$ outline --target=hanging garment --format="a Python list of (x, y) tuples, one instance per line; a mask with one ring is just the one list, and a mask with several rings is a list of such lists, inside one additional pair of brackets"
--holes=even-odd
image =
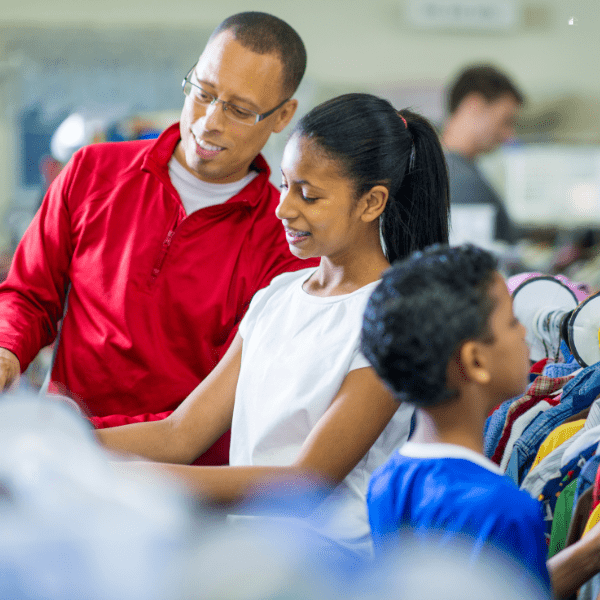
[(585, 408), (579, 412), (564, 420), (563, 423), (568, 423), (580, 420), (584, 420), (588, 417), (590, 410), (591, 407), (586, 407), (588, 408)]
[(568, 530), (571, 519), (576, 486), (577, 486), (577, 478), (564, 488), (557, 500), (552, 525), (548, 554), (548, 559), (565, 548)]
[[(513, 400), (507, 411), (500, 436), (491, 459), (495, 464), (500, 464), (506, 444), (510, 436), (510, 430), (513, 420), (537, 402), (548, 397), (562, 388), (571, 379), (570, 377), (558, 378), (550, 378), (539, 375), (529, 387), (523, 396)], [(515, 412), (517, 416), (513, 418)]]
[(566, 540), (566, 547), (580, 540), (582, 536), (590, 514), (592, 509), (593, 488), (589, 488), (584, 492), (583, 492), (574, 505), (574, 509), (573, 509)]
[(592, 499), (592, 511), (600, 504), (600, 470), (596, 473), (596, 477), (592, 488), (593, 492)]
[(559, 426), (556, 430), (556, 435), (550, 434), (547, 439), (550, 446), (554, 437), (560, 438), (579, 428), (576, 432), (559, 444), (540, 461), (536, 467), (531, 469), (522, 482), (521, 488), (526, 490), (534, 497), (538, 496), (548, 481), (557, 477), (556, 471), (561, 469), (567, 464), (572, 464), (574, 458), (585, 455), (586, 459), (593, 455), (600, 439), (600, 399), (596, 399), (591, 407), (588, 417), (580, 427), (581, 421)]
[[(581, 453), (585, 449), (595, 444), (597, 446), (600, 439), (600, 424), (593, 427), (587, 426), (591, 419), (591, 416), (586, 420), (586, 424), (580, 432), (574, 436), (564, 451), (561, 465), (565, 465), (570, 462), (576, 455)], [(597, 400), (593, 406), (597, 409), (600, 409), (597, 403), (600, 402)]]
[(560, 348), (561, 353), (564, 358), (564, 362), (555, 363), (553, 362), (547, 362), (542, 370), (542, 374), (551, 377), (558, 377), (573, 374), (582, 367), (575, 360), (574, 356), (570, 351), (565, 341), (561, 339)]
[(549, 360), (550, 359), (546, 357), (546, 358), (541, 359), (533, 364), (530, 369), (530, 375), (542, 375), (544, 367), (545, 367)]
[(600, 455), (596, 454), (588, 460), (582, 469), (578, 478), (578, 483), (575, 494), (574, 501), (576, 505), (579, 499), (585, 491), (593, 487), (600, 463)]
[(545, 532), (549, 539), (551, 531), (554, 513), (557, 500), (562, 490), (576, 478), (585, 463), (595, 452), (598, 444), (597, 443), (592, 446), (587, 448), (562, 467), (556, 475), (545, 484), (538, 498), (543, 507), (545, 524)]
[[(547, 537), (550, 537), (554, 512), (558, 497), (564, 488), (578, 476), (581, 470), (588, 460), (595, 455), (600, 439), (600, 400), (596, 400), (592, 406), (589, 415), (582, 428), (569, 439), (565, 441), (546, 456), (539, 465), (532, 469), (523, 482), (522, 487), (541, 502), (543, 506)], [(578, 423), (573, 423), (569, 426), (573, 427)]]
[(559, 398), (547, 398), (538, 402), (523, 414), (515, 420), (512, 426), (510, 436), (505, 448), (500, 465), (502, 470), (506, 471), (512, 450), (516, 441), (539, 414), (558, 404)]
[(484, 427), (484, 453), (486, 457), (491, 459), (504, 430), (504, 426), (508, 412), (513, 402), (519, 398), (513, 398), (506, 401), (496, 408), (490, 416), (486, 420)]
[(578, 420), (580, 421), (565, 423), (559, 426), (551, 432), (541, 445), (530, 469), (530, 474), (535, 469), (544, 458), (583, 428), (585, 424), (585, 419)]
[(600, 522), (600, 504), (593, 509), (593, 510), (589, 517), (584, 530), (583, 535), (585, 536), (590, 530), (595, 525)]
[(513, 449), (513, 454), (516, 454), (514, 467), (517, 472), (519, 481), (523, 480), (531, 465), (543, 440), (549, 435), (551, 431), (559, 425), (567, 418), (580, 411), (591, 404), (600, 392), (600, 366), (593, 365), (584, 369), (565, 384), (560, 403), (538, 416), (530, 426), (517, 441)]

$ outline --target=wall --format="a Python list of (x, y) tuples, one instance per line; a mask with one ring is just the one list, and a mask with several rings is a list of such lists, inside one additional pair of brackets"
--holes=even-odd
[[(50, 0), (23, 0), (19, 2), (0, 0), (4, 5), (0, 11), (0, 215), (8, 208), (15, 193), (15, 165), (14, 111), (19, 92), (19, 75), (24, 49), (48, 60), (69, 62), (75, 56), (67, 40), (89, 36), (106, 41), (106, 50), (112, 61), (131, 60), (131, 50), (135, 45), (139, 53), (134, 62), (159, 61), (178, 70), (177, 77), (199, 53), (210, 30), (225, 16), (243, 10), (262, 10), (276, 14), (287, 20), (299, 31), (309, 50), (308, 80), (313, 82), (313, 99), (350, 89), (388, 90), (392, 95), (406, 89), (423, 93), (425, 106), (441, 90), (445, 81), (463, 65), (474, 60), (491, 61), (506, 69), (525, 90), (530, 100), (527, 110), (530, 124), (544, 121), (544, 115), (558, 111), (572, 116), (561, 120), (562, 127), (579, 133), (579, 139), (600, 140), (600, 128), (596, 105), (600, 92), (598, 32), (600, 28), (600, 12), (597, 0), (522, 0), (522, 19), (516, 30), (505, 33), (435, 33), (413, 30), (405, 20), (406, 0), (342, 0), (293, 2), (289, 0), (250, 2), (238, 0), (172, 0), (168, 2), (133, 0)], [(531, 124), (530, 129), (534, 134), (540, 130)], [(4, 240), (0, 229), (0, 247)], [(440, 105), (429, 110), (440, 110)]]

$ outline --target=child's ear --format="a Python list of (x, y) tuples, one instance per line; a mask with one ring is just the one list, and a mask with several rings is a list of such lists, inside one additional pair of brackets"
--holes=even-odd
[(460, 369), (464, 377), (469, 381), (483, 385), (489, 383), (491, 376), (489, 368), (490, 367), (488, 358), (483, 350), (481, 343), (474, 341), (468, 341), (461, 346), (458, 358), (460, 365)]

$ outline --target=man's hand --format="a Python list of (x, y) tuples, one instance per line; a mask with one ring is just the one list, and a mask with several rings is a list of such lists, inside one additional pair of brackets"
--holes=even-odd
[(16, 386), (19, 380), (21, 369), (19, 360), (15, 354), (4, 348), (0, 348), (0, 391), (5, 390), (12, 386)]

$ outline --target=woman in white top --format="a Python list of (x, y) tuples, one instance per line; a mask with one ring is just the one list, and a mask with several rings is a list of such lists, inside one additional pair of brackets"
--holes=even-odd
[[(166, 464), (203, 497), (224, 504), (240, 501), (250, 495), (266, 495), (277, 489), (276, 482), (314, 482), (327, 488), (327, 499), (311, 514), (311, 524), (327, 538), (362, 555), (370, 553), (371, 543), (364, 498), (370, 474), (408, 437), (411, 409), (398, 403), (379, 380), (359, 349), (363, 308), (382, 273), (394, 259), (437, 242), (448, 241), (448, 183), (443, 155), (436, 133), (425, 119), (407, 110), (397, 112), (387, 101), (367, 94), (348, 94), (320, 104), (301, 119), (286, 146), (282, 161), (282, 194), (276, 214), (281, 219), (292, 253), (301, 258), (321, 257), (320, 267), (277, 276), (269, 286), (256, 294), (233, 342), (219, 365), (167, 419), (97, 431), (99, 439), (114, 450), (127, 451)], [(231, 426), (230, 467), (188, 466)]]

